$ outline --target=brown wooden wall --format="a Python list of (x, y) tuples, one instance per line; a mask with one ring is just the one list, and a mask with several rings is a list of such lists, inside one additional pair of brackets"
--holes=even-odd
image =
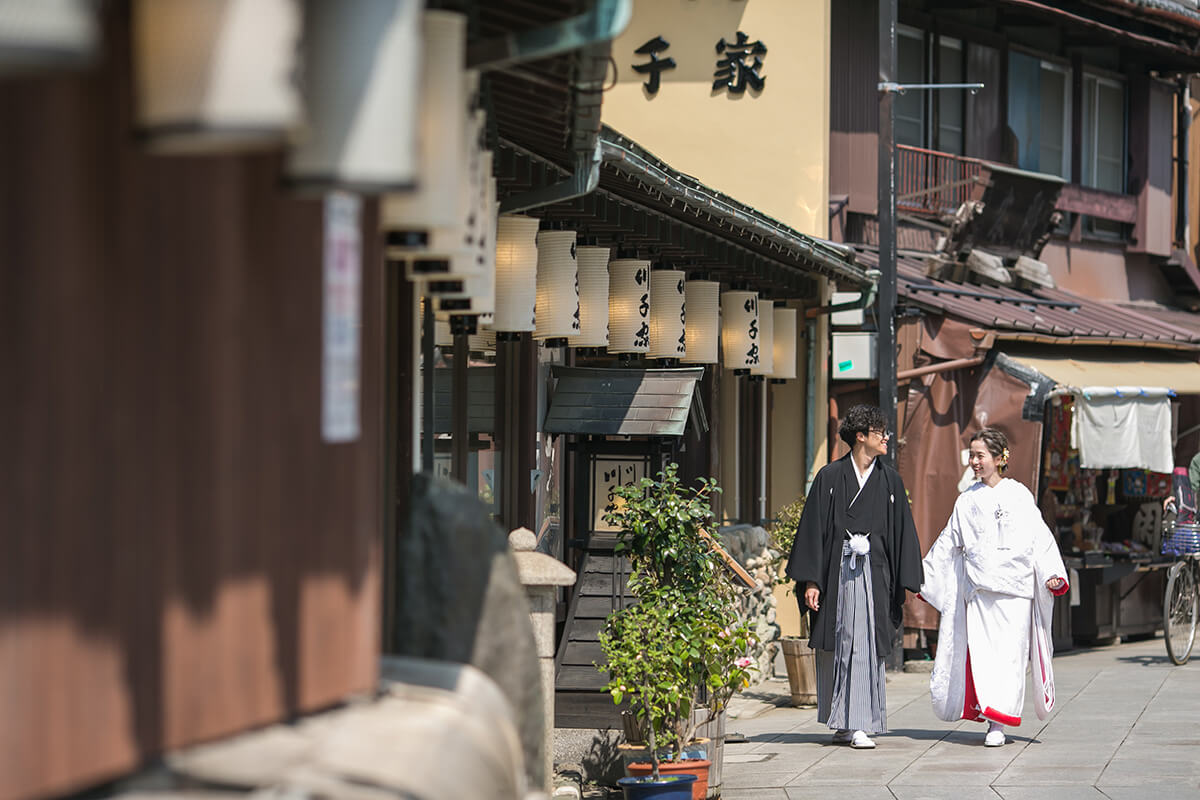
[[(293, 197), (280, 188), (281, 155), (164, 159), (145, 156), (132, 143), (126, 8), (110, 3), (105, 62), (75, 76), (0, 78), (0, 615), (0, 800), (67, 792), (130, 769), (157, 752), (319, 708), (374, 683), (378, 650), (381, 492), (381, 279), (373, 244), (365, 251), (361, 391), (362, 436), (355, 444), (327, 445), (320, 438), (322, 204)], [(366, 205), (364, 240), (371, 244), (375, 209)]]

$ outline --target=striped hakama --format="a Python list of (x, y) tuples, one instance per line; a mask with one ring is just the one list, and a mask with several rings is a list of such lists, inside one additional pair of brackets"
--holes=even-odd
[(870, 566), (868, 556), (856, 557), (851, 553), (849, 541), (844, 541), (842, 555), (836, 615), (836, 642), (834, 651), (818, 650), (816, 656), (818, 700), (818, 721), (826, 724), (832, 729), (865, 731), (870, 734), (886, 732), (885, 682), (884, 659), (877, 655)]

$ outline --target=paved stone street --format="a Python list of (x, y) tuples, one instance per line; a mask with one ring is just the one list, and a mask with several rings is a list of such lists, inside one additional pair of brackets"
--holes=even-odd
[[(830, 744), (830, 730), (816, 722), (816, 709), (774, 708), (743, 698), (730, 711), (741, 714), (728, 727), (750, 741), (726, 745), (723, 800), (980, 800), (1052, 798), (1056, 800), (1170, 800), (1200, 797), (1200, 660), (1178, 668), (1167, 661), (1161, 637), (1148, 641), (1067, 652), (1055, 657), (1057, 708), (1047, 721), (1038, 721), (1028, 697), (1021, 727), (1009, 730), (1009, 743), (1002, 748), (983, 748), (984, 724), (939, 722), (931, 711), (925, 673), (890, 674), (887, 691), (889, 734), (876, 737), (877, 749), (860, 751)], [(765, 694), (780, 683), (772, 680), (762, 688)]]

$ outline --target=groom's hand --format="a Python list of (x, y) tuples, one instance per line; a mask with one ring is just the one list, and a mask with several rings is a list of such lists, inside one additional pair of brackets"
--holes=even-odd
[(819, 611), (819, 601), (820, 591), (815, 584), (809, 582), (804, 594), (805, 603), (812, 611)]

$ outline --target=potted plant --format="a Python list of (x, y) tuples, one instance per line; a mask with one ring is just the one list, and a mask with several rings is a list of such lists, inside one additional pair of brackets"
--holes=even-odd
[[(801, 613), (799, 635), (786, 635), (781, 638), (781, 646), (788, 675), (792, 703), (796, 706), (813, 706), (817, 701), (815, 653), (809, 646), (809, 619), (807, 614)], [(775, 570), (777, 586), (791, 583), (783, 571), (792, 548), (800, 518), (805, 504), (805, 498), (801, 497), (782, 508), (777, 514), (775, 522), (771, 526), (772, 547), (779, 555)], [(795, 587), (790, 587), (789, 593), (795, 592)]]
[(621, 530), (616, 550), (631, 559), (630, 589), (638, 602), (611, 614), (600, 637), (610, 679), (606, 687), (617, 704), (627, 699), (645, 738), (647, 762), (627, 765), (632, 779), (645, 772), (645, 780), (621, 780), (627, 797), (643, 797), (646, 789), (681, 789), (677, 781), (664, 780), (664, 773), (688, 773), (698, 776), (686, 796), (700, 800), (708, 794), (707, 775), (713, 759), (686, 758), (698, 726), (720, 714), (733, 693), (747, 684), (751, 660), (745, 656), (750, 637), (746, 625), (737, 618), (732, 590), (704, 529), (711, 521), (710, 495), (719, 489), (712, 480), (702, 479), (694, 489), (683, 486), (672, 463), (658, 477), (614, 489), (615, 503), (606, 513), (606, 521)]

